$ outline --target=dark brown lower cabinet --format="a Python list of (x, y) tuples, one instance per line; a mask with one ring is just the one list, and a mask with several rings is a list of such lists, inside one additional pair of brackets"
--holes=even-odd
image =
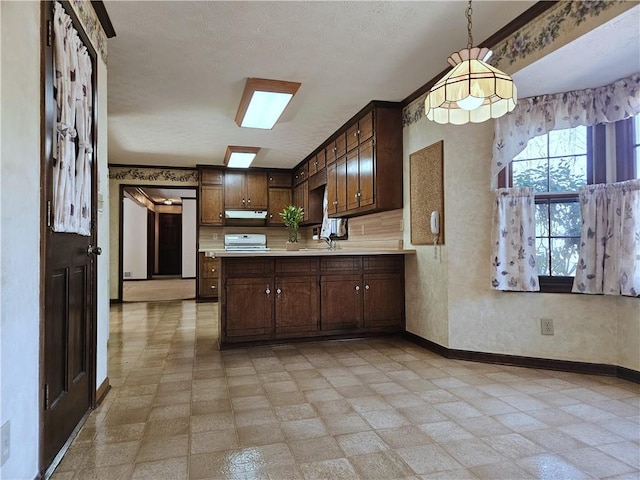
[(313, 334), (318, 330), (319, 316), (319, 306), (318, 283), (316, 276), (292, 276), (288, 277), (276, 277), (275, 283), (276, 287), (275, 308), (276, 334)]
[(363, 303), (364, 312), (363, 319), (365, 328), (372, 327), (401, 327), (404, 319), (404, 292), (402, 275), (395, 273), (376, 273), (363, 275), (364, 290)]
[(256, 338), (270, 336), (273, 332), (273, 299), (275, 295), (273, 288), (273, 279), (269, 277), (256, 277), (252, 278), (227, 278), (225, 291), (226, 297), (226, 311), (225, 336), (230, 338), (237, 337), (251, 337)]
[(340, 256), (319, 258), (315, 257), (236, 259), (237, 258), (220, 258), (222, 294), (220, 305), (220, 346), (250, 342), (265, 343), (290, 339), (311, 338), (326, 336), (355, 336), (373, 333), (394, 333), (402, 330), (404, 326), (404, 257), (400, 255), (386, 256)]
[(363, 295), (362, 288), (361, 275), (355, 274), (346, 274), (341, 275), (325, 275), (321, 276), (321, 329), (325, 331), (330, 330), (356, 329), (361, 327), (362, 319), (362, 299)]

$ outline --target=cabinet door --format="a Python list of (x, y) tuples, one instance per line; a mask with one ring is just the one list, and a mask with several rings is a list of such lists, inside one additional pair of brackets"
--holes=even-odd
[(222, 170), (214, 169), (203, 169), (200, 173), (201, 184), (205, 184), (222, 185), (223, 181), (223, 174)]
[(319, 172), (323, 170), (326, 166), (326, 154), (325, 149), (322, 149), (316, 156), (316, 172)]
[(224, 184), (225, 188), (224, 195), (224, 204), (226, 208), (235, 209), (240, 209), (245, 208), (246, 201), (245, 184), (245, 172), (227, 171), (224, 176)]
[(325, 154), (326, 164), (328, 165), (335, 162), (336, 160), (336, 150), (335, 141), (331, 141), (325, 148)]
[(295, 205), (303, 208), (304, 214), (303, 222), (309, 220), (309, 201), (308, 182), (304, 182), (295, 187), (294, 192)]
[(292, 177), (290, 171), (271, 171), (267, 173), (268, 177), (268, 187), (271, 188), (277, 187), (288, 188), (292, 187)]
[(360, 119), (359, 124), (359, 142), (361, 143), (373, 136), (373, 112), (374, 111), (370, 112)]
[(346, 155), (340, 159), (336, 161), (336, 200), (337, 198), (336, 211), (337, 214), (346, 212), (347, 208), (347, 168)]
[(338, 159), (346, 154), (347, 149), (346, 144), (346, 132), (342, 132), (338, 137), (335, 142), (336, 150), (336, 159)]
[(349, 127), (346, 134), (347, 148), (347, 152), (351, 151), (357, 147), (359, 142), (359, 138), (358, 121), (356, 123)]
[(279, 213), (283, 211), (284, 208), (291, 204), (292, 197), (290, 188), (269, 188), (268, 224), (271, 226), (276, 226), (283, 225), (283, 221)]
[(360, 204), (359, 201), (360, 194), (359, 187), (359, 169), (358, 150), (356, 150), (349, 152), (346, 157), (346, 188), (347, 210), (354, 210), (358, 208)]
[(311, 333), (317, 331), (319, 316), (319, 296), (316, 276), (293, 276), (289, 277), (276, 277), (275, 286), (275, 307), (276, 333), (284, 334), (299, 333)]
[(336, 330), (355, 329), (360, 327), (362, 318), (362, 284), (360, 275), (325, 275), (321, 277), (321, 330)]
[(365, 274), (363, 278), (364, 282), (364, 327), (401, 327), (404, 315), (404, 300), (403, 279), (401, 274), (395, 273), (383, 273), (379, 274)]
[(265, 172), (246, 172), (245, 177), (245, 182), (247, 198), (246, 207), (250, 209), (259, 210), (266, 210), (268, 206), (268, 196), (267, 177)]
[(337, 206), (338, 202), (337, 197), (337, 191), (336, 162), (327, 165), (327, 202), (328, 214), (333, 214), (337, 212)]
[(227, 337), (267, 336), (273, 333), (273, 302), (274, 294), (273, 290), (272, 277), (256, 277), (252, 278), (229, 278), (226, 282), (226, 299), (225, 332)]
[(223, 208), (223, 189), (222, 185), (204, 185), (200, 187), (200, 223), (207, 225), (222, 225), (224, 220)]
[(360, 144), (359, 151), (358, 173), (359, 191), (359, 206), (361, 207), (373, 205), (374, 201), (374, 158), (373, 139), (370, 139)]

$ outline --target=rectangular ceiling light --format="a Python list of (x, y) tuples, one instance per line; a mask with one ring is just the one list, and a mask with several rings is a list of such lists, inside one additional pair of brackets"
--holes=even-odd
[(225, 154), (224, 163), (227, 167), (234, 168), (249, 168), (260, 148), (256, 147), (228, 146)]
[(248, 78), (244, 90), (236, 117), (236, 123), (241, 127), (268, 129), (272, 128), (280, 117), (286, 107), (293, 96), (297, 91), (301, 84), (294, 82), (283, 81), (254, 78)]

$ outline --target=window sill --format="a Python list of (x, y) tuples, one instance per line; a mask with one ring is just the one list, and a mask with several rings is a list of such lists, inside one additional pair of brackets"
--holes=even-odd
[(572, 293), (571, 290), (573, 285), (574, 277), (543, 276), (539, 276), (540, 292), (543, 293)]

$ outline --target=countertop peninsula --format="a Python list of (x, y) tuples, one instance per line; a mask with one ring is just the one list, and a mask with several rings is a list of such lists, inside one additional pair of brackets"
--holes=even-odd
[(417, 252), (412, 249), (371, 248), (340, 248), (332, 250), (325, 248), (310, 247), (312, 248), (302, 248), (296, 251), (291, 251), (283, 249), (272, 249), (265, 251), (226, 251), (223, 249), (201, 249), (198, 251), (206, 254), (204, 255), (209, 257), (230, 258), (248, 258), (255, 257), (259, 258), (270, 257), (313, 257), (317, 256), (321, 257), (330, 256), (358, 256), (381, 255), (413, 255)]

